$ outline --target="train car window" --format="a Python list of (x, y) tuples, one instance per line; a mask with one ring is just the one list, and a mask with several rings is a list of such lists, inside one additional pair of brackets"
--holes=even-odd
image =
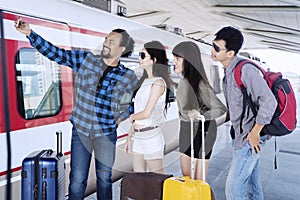
[(212, 83), (216, 94), (222, 93), (221, 92), (221, 84), (220, 75), (219, 71), (220, 67), (216, 65), (212, 65), (211, 67), (212, 79)]
[(170, 76), (173, 81), (174, 85), (173, 84), (170, 88), (170, 92), (168, 98), (168, 102), (174, 102), (176, 99), (176, 94), (175, 96), (176, 92), (177, 86), (181, 78), (181, 75), (180, 74), (176, 74), (174, 70), (174, 66), (173, 59), (171, 59), (168, 64), (169, 66), (169, 72)]
[(30, 48), (22, 48), (17, 52), (16, 59), (16, 73), (17, 91), (18, 109), (21, 116), (25, 119), (33, 119), (52, 116), (58, 114), (61, 109), (62, 104), (61, 87), (61, 74), (59, 65), (56, 63), (51, 61), (38, 52), (34, 49)]
[(175, 86), (171, 86), (170, 89), (170, 91), (168, 97), (168, 101), (166, 101), (170, 103), (171, 102), (175, 102), (176, 99), (175, 94), (175, 89), (176, 87)]
[[(138, 80), (142, 75), (142, 70), (139, 66), (138, 59), (135, 57), (123, 58), (122, 56), (121, 61), (121, 63), (126, 67), (134, 71), (137, 76)], [(121, 110), (126, 109), (127, 109), (130, 104), (132, 104), (132, 98), (130, 94), (129, 93), (125, 93), (122, 98), (120, 104)]]

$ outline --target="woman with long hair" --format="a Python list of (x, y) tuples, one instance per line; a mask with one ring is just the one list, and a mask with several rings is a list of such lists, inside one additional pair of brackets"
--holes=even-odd
[(163, 162), (165, 142), (160, 126), (165, 120), (166, 111), (168, 106), (168, 97), (172, 81), (169, 76), (167, 55), (164, 47), (159, 41), (152, 41), (144, 44), (144, 47), (139, 54), (139, 58), (140, 66), (144, 71), (143, 75), (139, 81), (139, 88), (134, 99), (134, 113), (130, 117), (131, 122), (133, 123), (125, 145), (125, 151), (128, 152), (133, 151), (133, 167), (135, 172), (146, 172), (148, 170), (152, 172), (163, 173)]
[[(217, 125), (215, 119), (224, 114), (227, 110), (225, 106), (217, 97), (213, 89), (210, 85), (206, 76), (205, 70), (201, 58), (200, 48), (193, 42), (188, 41), (186, 42), (182, 42), (175, 46), (172, 52), (174, 56), (175, 73), (182, 74), (182, 77), (178, 85), (176, 94), (180, 120), (180, 130), (179, 145), (181, 169), (184, 176), (191, 176), (190, 166), (191, 160), (191, 144), (190, 135), (191, 128), (190, 121), (190, 117), (194, 117), (198, 115), (204, 115), (206, 121), (204, 127), (205, 133), (205, 162), (206, 174), (208, 169), (209, 163), (217, 133)], [(202, 128), (200, 123), (195, 120), (194, 125), (194, 140), (195, 174), (195, 179), (202, 179), (202, 166), (201, 168), (202, 156), (202, 139), (201, 132)]]

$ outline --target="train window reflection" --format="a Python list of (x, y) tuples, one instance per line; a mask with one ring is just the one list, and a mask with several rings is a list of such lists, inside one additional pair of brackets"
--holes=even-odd
[(58, 114), (61, 109), (62, 104), (61, 95), (61, 75), (60, 68), (58, 64), (49, 60), (35, 50), (36, 49), (29, 48), (23, 48), (18, 51), (16, 58), (16, 71), (17, 91), (18, 109), (21, 116), (25, 119), (32, 119), (51, 116)]
[(221, 92), (221, 87), (220, 83), (221, 83), (219, 71), (220, 67), (216, 65), (212, 65), (211, 67), (212, 81), (213, 87), (216, 94), (220, 94)]

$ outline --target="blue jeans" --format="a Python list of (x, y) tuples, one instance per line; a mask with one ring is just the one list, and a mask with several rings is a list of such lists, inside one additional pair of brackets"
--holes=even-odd
[[(233, 151), (233, 156), (226, 183), (225, 191), (227, 200), (244, 200), (247, 193), (250, 200), (263, 200), (263, 195), (262, 186), (260, 178), (259, 163), (259, 153), (256, 153), (252, 156), (251, 148), (249, 142), (247, 141), (244, 146), (240, 149), (236, 150), (235, 148)], [(260, 147), (264, 146), (267, 136), (262, 136), (261, 139), (263, 142)]]
[(72, 130), (71, 153), (71, 164), (69, 192), (69, 200), (80, 200), (84, 199), (85, 189), (86, 191), (87, 181), (88, 177), (92, 151), (94, 151), (95, 157), (95, 162), (97, 181), (97, 200), (112, 200), (112, 168), (114, 163), (115, 155), (115, 148), (117, 137), (116, 132), (106, 136), (91, 138), (77, 133), (75, 126), (74, 125)]

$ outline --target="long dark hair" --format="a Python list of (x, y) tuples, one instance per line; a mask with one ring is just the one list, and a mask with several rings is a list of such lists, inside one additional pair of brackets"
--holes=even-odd
[(200, 98), (199, 95), (199, 85), (201, 84), (205, 84), (209, 85), (208, 81), (202, 61), (201, 57), (201, 53), (199, 47), (194, 43), (189, 41), (185, 41), (180, 43), (175, 46), (172, 52), (174, 56), (181, 57), (184, 59), (183, 65), (184, 65), (183, 73), (182, 74), (191, 86), (193, 90), (193, 91), (188, 90), (188, 96), (191, 97), (194, 93), (196, 96), (199, 103)]
[[(152, 60), (156, 59), (156, 62), (153, 64), (152, 69), (153, 76), (158, 77), (162, 77), (164, 80), (166, 84), (166, 93), (165, 110), (167, 110), (169, 103), (168, 99), (170, 92), (170, 86), (175, 84), (172, 80), (169, 75), (168, 65), (168, 61), (166, 51), (164, 46), (158, 41), (152, 41), (144, 44), (144, 47), (150, 56)], [(138, 83), (139, 88), (143, 82), (148, 76), (147, 72), (144, 70), (143, 74)]]

